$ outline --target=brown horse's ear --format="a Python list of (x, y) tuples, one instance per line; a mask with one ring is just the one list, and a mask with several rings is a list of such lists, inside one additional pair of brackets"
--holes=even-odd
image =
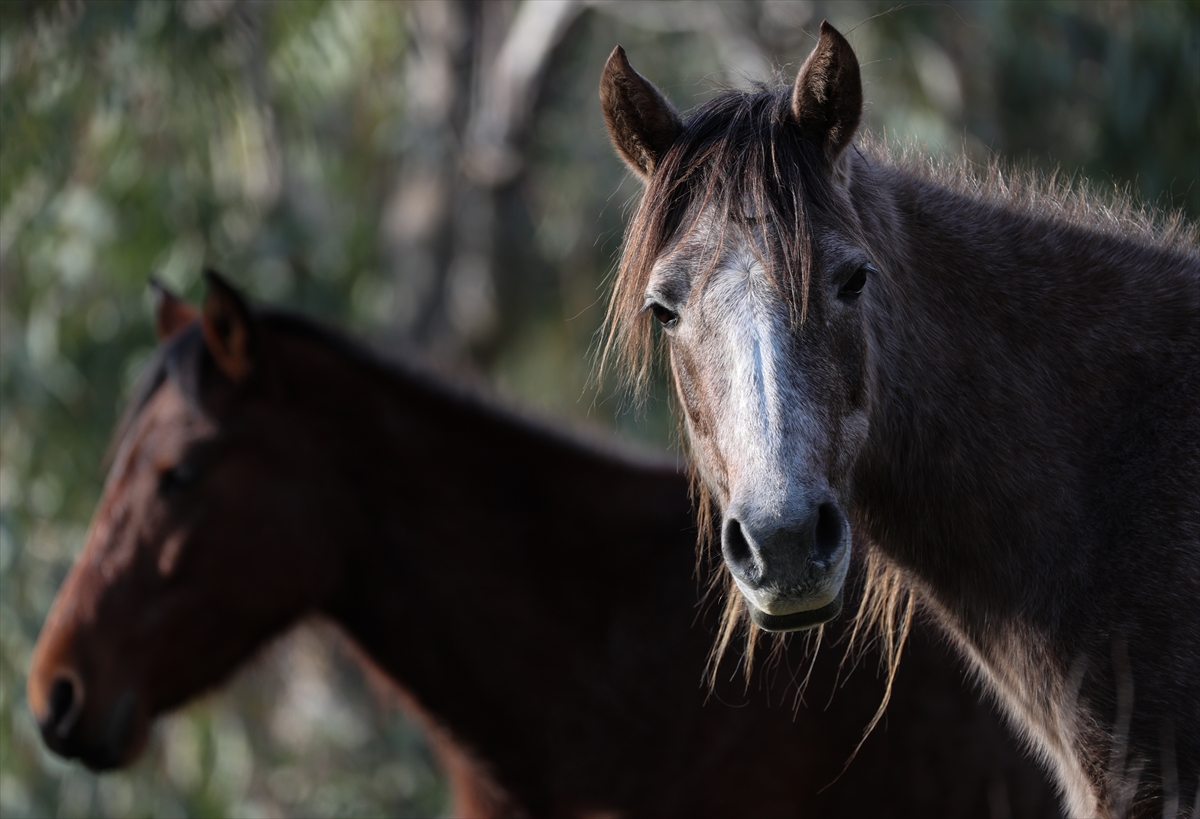
[(604, 117), (611, 141), (626, 163), (645, 180), (649, 178), (682, 129), (682, 121), (677, 111), (655, 86), (632, 68), (627, 59), (623, 48), (617, 45), (608, 59), (602, 73), (599, 92)]
[(198, 313), (195, 307), (181, 299), (162, 284), (157, 278), (151, 277), (149, 284), (154, 295), (155, 305), (155, 328), (158, 342), (165, 342), (197, 318)]
[(860, 121), (862, 109), (862, 91), (860, 69), (855, 53), (846, 39), (826, 21), (822, 21), (818, 43), (798, 74), (793, 91), (792, 111), (802, 131), (811, 136), (823, 145), (827, 157), (832, 163), (849, 144)]
[(204, 275), (208, 288), (201, 317), (201, 328), (206, 345), (221, 371), (237, 384), (243, 382), (253, 369), (255, 331), (253, 318), (243, 297), (224, 277), (212, 270), (205, 270)]

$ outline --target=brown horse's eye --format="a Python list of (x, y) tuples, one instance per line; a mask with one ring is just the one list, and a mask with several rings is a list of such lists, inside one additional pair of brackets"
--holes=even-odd
[(674, 312), (657, 302), (652, 301), (646, 306), (650, 311), (656, 320), (665, 327), (672, 327), (678, 322), (678, 315)]
[(839, 292), (839, 298), (849, 299), (855, 297), (860, 294), (866, 283), (867, 279), (867, 274), (872, 270), (871, 266), (866, 264), (860, 266), (843, 285)]
[(199, 476), (199, 470), (193, 465), (185, 461), (178, 464), (174, 467), (163, 471), (159, 474), (158, 491), (161, 496), (168, 497), (180, 493), (195, 484)]

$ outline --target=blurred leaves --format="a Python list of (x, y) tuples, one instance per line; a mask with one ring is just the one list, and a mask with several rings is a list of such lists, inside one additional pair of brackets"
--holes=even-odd
[(1195, 2), (952, 3), (901, 8), (875, 2), (597, 3), (567, 9), (531, 94), (510, 103), (529, 116), (492, 128), (504, 139), (504, 173), (482, 174), (463, 154), (487, 128), (479, 93), (515, 23), (533, 13), (519, 3), (287, 2), (5, 1), (0, 9), (0, 815), (429, 815), (444, 809), (446, 792), (419, 734), (408, 720), (378, 700), (328, 629), (303, 629), (274, 648), (229, 688), (165, 721), (142, 763), (127, 773), (97, 778), (44, 752), (23, 701), (28, 655), (49, 603), (80, 544), (101, 486), (103, 450), (118, 409), (154, 345), (145, 282), (151, 272), (196, 300), (205, 263), (231, 274), (254, 298), (305, 310), (392, 347), (417, 346), (455, 370), (484, 370), (500, 391), (557, 414), (592, 418), (627, 435), (668, 443), (672, 426), (664, 400), (638, 416), (588, 385), (590, 348), (603, 312), (603, 282), (616, 260), (623, 222), (638, 192), (609, 149), (595, 96), (600, 68), (615, 43), (683, 109), (777, 67), (790, 81), (823, 16), (847, 32), (863, 63), (868, 128), (981, 160), (994, 153), (1022, 163), (1083, 174), (1102, 186), (1130, 186), (1147, 202), (1200, 215), (1200, 10)]

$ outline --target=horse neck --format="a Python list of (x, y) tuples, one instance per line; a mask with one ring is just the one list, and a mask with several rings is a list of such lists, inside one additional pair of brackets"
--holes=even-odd
[[(1195, 737), (1194, 694), (1176, 682), (1200, 674), (1195, 642), (1196, 597), (1169, 591), (1200, 571), (1196, 542), (1195, 488), (1200, 472), (1196, 443), (1196, 405), (1200, 382), (1200, 256), (1194, 247), (1162, 248), (1137, 230), (1093, 229), (1040, 213), (1031, 206), (1020, 210), (963, 195), (893, 169), (871, 168), (853, 197), (887, 264), (866, 309), (873, 359), (871, 437), (855, 478), (859, 529), (914, 577), (965, 651), (1058, 767), (1073, 813), (1098, 813), (1096, 794), (1126, 789), (1126, 770), (1105, 767), (1126, 755), (1157, 765), (1163, 723), (1176, 723), (1175, 735)], [(1127, 747), (1111, 748), (1119, 696), (1137, 686)], [(1174, 742), (1181, 771), (1200, 756), (1200, 744)], [(1164, 657), (1159, 645), (1182, 646)]]
[(891, 555), (914, 570), (971, 631), (973, 614), (982, 621), (1020, 611), (1051, 619), (1066, 584), (1079, 593), (1098, 569), (1096, 555), (1086, 546), (1099, 538), (1094, 480), (1109, 447), (1117, 447), (1131, 406), (1195, 357), (1194, 328), (1197, 296), (1181, 299), (1184, 277), (1195, 277), (1196, 257), (1155, 247), (1143, 238), (1126, 238), (967, 196), (893, 168), (867, 167), (853, 197), (867, 230), (888, 262), (868, 318), (874, 359), (873, 434), (858, 480), (868, 531)]
[(351, 556), (347, 584), (326, 610), (404, 694), (428, 726), (455, 782), (459, 809), (493, 814), (566, 812), (571, 806), (617, 793), (633, 774), (625, 763), (653, 739), (661, 724), (628, 725), (630, 704), (639, 715), (670, 713), (672, 691), (695, 688), (707, 644), (688, 634), (697, 597), (690, 573), (694, 541), (685, 480), (672, 469), (641, 467), (506, 417), (474, 400), (450, 395), (419, 380), (377, 370), (339, 368), (337, 375), (304, 378), (320, 385), (323, 400), (339, 405), (338, 427), (355, 441), (346, 447), (345, 480), (355, 484), (371, 541)]

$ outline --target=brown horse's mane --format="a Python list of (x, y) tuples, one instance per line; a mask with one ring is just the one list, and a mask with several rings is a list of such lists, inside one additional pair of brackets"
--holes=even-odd
[[(646, 186), (628, 230), (613, 284), (597, 364), (598, 379), (614, 368), (624, 373), (622, 387), (633, 400), (643, 400), (656, 367), (662, 367), (663, 345), (655, 345), (653, 324), (645, 308), (645, 290), (656, 262), (677, 238), (712, 229), (701, 279), (713, 272), (729, 229), (739, 231), (756, 251), (768, 279), (791, 307), (795, 322), (803, 322), (815, 250), (807, 222), (838, 203), (818, 146), (803, 140), (792, 113), (792, 86), (781, 78), (746, 91), (727, 91), (696, 108)], [(877, 136), (859, 136), (837, 172), (851, 176), (856, 166), (909, 177), (943, 193), (960, 195), (1016, 218), (1067, 226), (1194, 256), (1200, 255), (1200, 227), (1178, 210), (1140, 203), (1127, 186), (1101, 189), (1084, 178), (1017, 167), (992, 156), (986, 164), (973, 163), (964, 153), (956, 158), (936, 158), (916, 144), (890, 146)], [(850, 651), (879, 639), (890, 685), (920, 599), (909, 576), (877, 550), (870, 547), (866, 558), (861, 603), (847, 644)], [(726, 571), (717, 570), (710, 579), (714, 589), (725, 587), (726, 609), (711, 668), (738, 635), (745, 635), (748, 673), (760, 630), (750, 623), (745, 604)], [(693, 495), (700, 520), (699, 563), (720, 566), (713, 542), (715, 503), (697, 474), (692, 472)], [(704, 214), (712, 208), (729, 216), (709, 225)], [(762, 242), (763, 232), (782, 237), (772, 247)], [(869, 255), (872, 251), (866, 237), (856, 237)], [(868, 179), (848, 178), (852, 184), (871, 184)], [(814, 213), (805, 213), (805, 201), (813, 202)], [(770, 231), (754, 232), (756, 222)], [(855, 226), (839, 221), (844, 230)]]
[[(340, 357), (347, 363), (380, 379), (394, 381), (452, 404), (477, 409), (541, 439), (551, 438), (566, 446), (618, 458), (639, 466), (675, 470), (681, 468), (676, 460), (629, 441), (624, 441), (587, 426), (574, 425), (551, 416), (542, 417), (526, 409), (513, 409), (502, 397), (494, 394), (482, 378), (458, 371), (451, 377), (418, 355), (384, 354), (311, 317), (283, 309), (257, 306), (252, 312), (258, 329), (267, 335), (309, 342)], [(225, 378), (208, 355), (198, 323), (183, 330), (156, 348), (132, 394), (110, 440), (108, 461), (156, 391), (169, 379), (196, 410), (206, 412), (203, 396), (212, 381)]]

